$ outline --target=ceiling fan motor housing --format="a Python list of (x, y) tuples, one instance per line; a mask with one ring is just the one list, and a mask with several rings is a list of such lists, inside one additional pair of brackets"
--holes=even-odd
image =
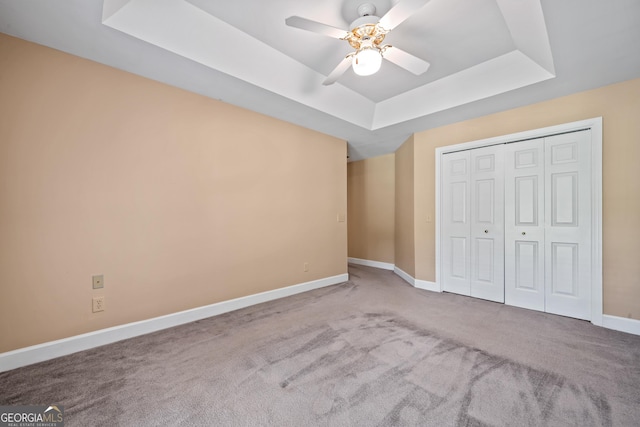
[(363, 16), (355, 20), (350, 26), (350, 31), (347, 37), (345, 38), (354, 49), (360, 49), (363, 41), (371, 39), (374, 46), (379, 46), (384, 40), (386, 33), (378, 24), (380, 18), (374, 15), (367, 16)]

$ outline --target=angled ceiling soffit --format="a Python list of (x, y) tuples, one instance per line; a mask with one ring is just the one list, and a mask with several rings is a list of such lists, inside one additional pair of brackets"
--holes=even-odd
[(376, 130), (537, 83), (556, 76), (540, 0), (495, 0), (512, 38), (514, 50), (426, 84), (376, 103), (338, 83), (328, 86), (321, 85), (325, 76), (242, 31), (195, 6), (186, 0), (105, 0), (103, 6), (103, 24), (139, 39), (274, 93), (368, 130)]

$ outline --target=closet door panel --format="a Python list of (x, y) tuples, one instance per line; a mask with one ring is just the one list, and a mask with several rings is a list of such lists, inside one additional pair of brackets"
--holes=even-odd
[(469, 151), (443, 154), (442, 174), (443, 178), (442, 187), (443, 200), (442, 213), (442, 227), (443, 287), (444, 291), (466, 295), (470, 295), (470, 214), (469, 210), (470, 202), (470, 156)]
[(553, 136), (545, 138), (546, 223), (545, 236), (545, 252), (546, 312), (589, 320), (591, 315), (591, 189), (591, 167), (590, 130)]
[(545, 311), (544, 236), (544, 138), (505, 145), (505, 304), (541, 311)]
[(471, 296), (498, 302), (504, 302), (504, 196), (503, 145), (497, 145), (470, 150), (471, 172), (471, 225), (470, 229), (471, 247), (471, 267), (470, 286)]

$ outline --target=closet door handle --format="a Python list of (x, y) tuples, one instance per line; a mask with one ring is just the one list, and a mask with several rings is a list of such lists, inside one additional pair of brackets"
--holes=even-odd
[(525, 234), (526, 236), (526, 232), (522, 232), (523, 237)]
[(488, 230), (484, 230), (484, 233), (487, 234), (488, 232)]

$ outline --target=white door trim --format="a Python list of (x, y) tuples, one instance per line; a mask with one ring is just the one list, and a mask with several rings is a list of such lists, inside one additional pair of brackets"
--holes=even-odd
[(592, 258), (591, 267), (592, 271), (591, 316), (591, 323), (598, 326), (603, 326), (602, 237), (602, 116), (589, 119), (501, 136), (436, 148), (435, 154), (436, 190), (436, 219), (435, 223), (436, 231), (436, 287), (442, 291), (441, 239), (441, 179), (440, 181), (442, 154), (493, 145), (549, 136), (562, 133), (586, 129), (591, 129), (592, 171), (592, 183), (591, 187), (592, 205)]

